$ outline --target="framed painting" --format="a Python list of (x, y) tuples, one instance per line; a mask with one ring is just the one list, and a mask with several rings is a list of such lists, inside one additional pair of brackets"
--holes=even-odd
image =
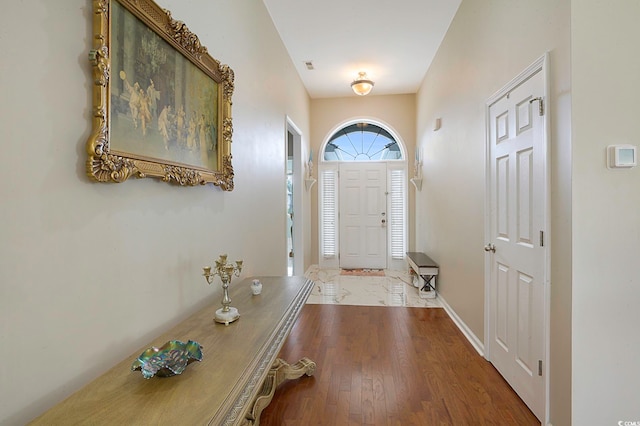
[(93, 102), (92, 133), (87, 143), (87, 175), (98, 182), (123, 182), (133, 176), (159, 178), (167, 182), (188, 186), (211, 183), (227, 191), (234, 190), (231, 145), (233, 128), (231, 114), (234, 74), (231, 68), (211, 57), (196, 35), (191, 32), (183, 21), (174, 20), (170, 12), (161, 8), (151, 0), (93, 0), (93, 47), (89, 54), (93, 69)]

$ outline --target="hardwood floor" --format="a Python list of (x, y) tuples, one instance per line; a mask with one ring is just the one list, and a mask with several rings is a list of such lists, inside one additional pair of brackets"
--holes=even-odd
[(442, 308), (428, 308), (324, 305), (306, 304), (279, 356), (291, 363), (305, 356), (318, 363), (315, 375), (284, 383), (278, 388), (271, 404), (263, 411), (260, 424), (264, 426), (309, 425), (534, 425), (541, 424), (488, 361), (479, 356)]

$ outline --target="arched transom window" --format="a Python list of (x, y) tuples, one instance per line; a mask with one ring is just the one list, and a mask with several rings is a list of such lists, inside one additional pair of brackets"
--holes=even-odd
[(397, 142), (391, 134), (381, 127), (375, 124), (364, 122), (358, 122), (344, 127), (333, 134), (326, 144), (323, 157), (325, 161), (366, 161), (397, 160), (402, 158), (401, 150)]

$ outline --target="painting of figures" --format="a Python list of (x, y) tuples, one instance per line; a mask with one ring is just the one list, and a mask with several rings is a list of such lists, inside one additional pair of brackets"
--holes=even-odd
[(220, 121), (219, 116), (220, 84), (177, 50), (117, 1), (111, 1), (111, 77), (109, 94), (110, 108), (110, 149), (112, 153), (125, 153), (130, 157), (149, 161), (160, 160), (164, 163), (214, 171), (220, 168), (218, 150)]

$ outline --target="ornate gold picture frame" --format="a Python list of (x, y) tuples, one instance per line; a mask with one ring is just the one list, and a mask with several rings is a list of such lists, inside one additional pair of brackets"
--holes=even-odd
[(93, 69), (93, 119), (92, 133), (87, 143), (88, 158), (87, 171), (89, 177), (100, 182), (123, 182), (132, 176), (160, 178), (164, 181), (189, 186), (211, 183), (229, 192), (234, 189), (231, 157), (232, 121), (231, 112), (234, 77), (232, 69), (211, 57), (196, 35), (191, 32), (183, 22), (173, 19), (170, 12), (161, 8), (151, 0), (94, 0), (93, 26), (94, 30), (93, 47), (89, 54)]

